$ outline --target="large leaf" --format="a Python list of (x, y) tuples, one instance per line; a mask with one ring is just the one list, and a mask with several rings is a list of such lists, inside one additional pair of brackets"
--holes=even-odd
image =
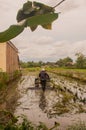
[(31, 18), (28, 18), (26, 22), (27, 26), (31, 26), (44, 25), (52, 23), (52, 22), (58, 18), (58, 13), (51, 13), (53, 14), (49, 13), (48, 14), (44, 14), (30, 17)]
[(24, 29), (24, 25), (25, 27), (24, 23), (23, 25), (13, 25), (11, 26), (6, 30), (5, 31), (0, 33), (0, 41), (1, 43), (4, 42), (8, 41), (13, 38), (20, 34)]
[(18, 11), (16, 19), (17, 19), (17, 22), (19, 22), (34, 15), (35, 11), (35, 10), (32, 6), (32, 2), (28, 1), (23, 5), (23, 8)]
[(46, 13), (53, 12), (55, 11), (53, 7), (45, 5), (45, 4), (39, 2), (35, 2), (34, 0), (33, 5), (37, 8), (39, 8), (38, 11), (41, 10), (42, 14)]
[(16, 18), (18, 22), (19, 22), (27, 18), (38, 15), (43, 14), (44, 14), (47, 13), (45, 14), (50, 13), (54, 13), (54, 11), (55, 11), (53, 7), (49, 6), (46, 5), (41, 3), (37, 2), (34, 1), (33, 3), (29, 1), (25, 2), (27, 3), (24, 3), (23, 7), (18, 11), (17, 16)]
[(35, 31), (37, 27), (38, 26), (30, 26), (31, 31)]
[(3, 32), (0, 33), (0, 42), (4, 42), (8, 41), (13, 38), (20, 34), (24, 29), (24, 27), (25, 27), (29, 26), (33, 32), (37, 27), (38, 25), (42, 25), (44, 28), (49, 29), (51, 28), (51, 23), (58, 18), (58, 13), (51, 13), (53, 14), (50, 13), (48, 14), (46, 14), (29, 17), (22, 25), (13, 25), (8, 28), (8, 29)]
[(22, 9), (24, 12), (24, 14), (31, 14), (29, 13), (33, 11), (32, 5), (32, 2), (28, 1), (23, 5), (23, 9)]
[(18, 22), (22, 21), (22, 20), (27, 18), (31, 15), (32, 17), (31, 13), (34, 9), (33, 10), (32, 3), (33, 2), (27, 1), (28, 2), (24, 3), (23, 8), (18, 11), (17, 16), (16, 18)]
[(50, 29), (51, 31), (52, 27), (52, 24), (50, 23), (48, 24), (42, 25), (42, 27), (46, 29)]

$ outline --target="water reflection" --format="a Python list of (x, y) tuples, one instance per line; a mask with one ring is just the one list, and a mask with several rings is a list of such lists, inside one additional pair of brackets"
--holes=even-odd
[[(34, 123), (43, 122), (48, 125), (53, 125), (53, 124), (55, 121), (60, 122), (62, 126), (63, 126), (61, 130), (65, 130), (64, 127), (65, 126), (66, 126), (75, 120), (77, 121), (80, 117), (80, 120), (85, 121), (86, 121), (86, 116), (85, 112), (86, 108), (86, 84), (79, 84), (75, 81), (71, 80), (67, 80), (66, 78), (57, 76), (57, 77), (53, 79), (54, 83), (55, 84), (56, 84), (57, 89), (47, 88), (44, 93), (39, 85), (39, 88), (34, 88), (34, 85), (33, 85), (35, 77), (28, 77), (27, 75), (18, 88), (18, 92), (20, 93), (21, 97), (18, 101), (18, 105), (19, 104), (16, 108), (15, 115), (19, 116), (22, 114), (23, 114)], [(67, 107), (69, 111), (70, 109), (69, 113), (67, 113), (61, 116), (58, 116), (58, 112), (63, 114), (63, 110), (67, 111)], [(64, 106), (62, 105), (62, 101), (64, 101), (63, 103), (69, 101), (67, 104), (67, 105), (66, 109), (64, 104)], [(81, 102), (82, 100), (83, 99), (84, 104)], [(74, 103), (72, 100), (73, 97)], [(68, 92), (67, 93), (67, 94), (64, 93)], [(83, 97), (82, 99), (80, 98)], [(84, 113), (79, 113), (82, 112)], [(70, 101), (69, 99), (70, 97)], [(77, 111), (77, 115), (76, 113)]]
[(40, 94), (39, 107), (40, 107), (43, 112), (47, 106), (47, 101), (45, 96), (45, 92), (42, 91)]

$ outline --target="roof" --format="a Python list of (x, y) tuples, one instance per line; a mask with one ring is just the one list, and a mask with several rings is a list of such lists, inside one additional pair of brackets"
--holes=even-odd
[(15, 46), (11, 41), (8, 41), (5, 43), (9, 44), (18, 54), (18, 50)]

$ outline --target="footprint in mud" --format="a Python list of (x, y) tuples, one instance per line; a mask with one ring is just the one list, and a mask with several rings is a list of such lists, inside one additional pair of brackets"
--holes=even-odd
[(43, 111), (44, 111), (47, 105), (46, 96), (45, 98), (45, 93), (43, 92), (42, 91), (40, 95), (39, 106), (42, 110)]

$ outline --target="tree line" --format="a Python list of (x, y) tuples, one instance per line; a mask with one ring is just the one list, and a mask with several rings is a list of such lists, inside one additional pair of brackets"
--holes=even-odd
[(62, 58), (58, 60), (55, 62), (46, 62), (46, 63), (42, 61), (37, 62), (31, 61), (26, 62), (20, 61), (20, 64), (22, 68), (35, 67), (49, 66), (54, 67), (60, 67), (71, 68), (86, 69), (86, 56), (84, 54), (80, 53), (76, 53), (75, 56), (76, 56), (76, 60), (74, 62), (73, 59), (68, 56), (64, 58)]

